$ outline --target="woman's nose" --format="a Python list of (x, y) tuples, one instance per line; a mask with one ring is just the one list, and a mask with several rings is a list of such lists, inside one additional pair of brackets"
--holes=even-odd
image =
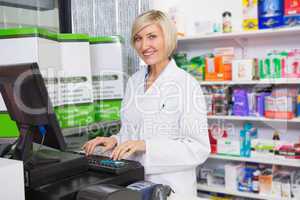
[(148, 48), (149, 47), (149, 43), (147, 39), (143, 39), (142, 41), (141, 48), (142, 46), (142, 50), (144, 50)]

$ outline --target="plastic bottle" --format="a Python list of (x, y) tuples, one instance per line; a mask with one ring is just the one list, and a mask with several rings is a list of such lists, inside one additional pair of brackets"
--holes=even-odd
[(273, 134), (273, 135), (272, 139), (275, 140), (280, 140), (280, 136), (278, 131), (275, 131)]
[(180, 36), (185, 36), (185, 21), (184, 17), (185, 18), (183, 14), (179, 8), (175, 6), (176, 7), (172, 7), (169, 9), (169, 13), (168, 13), (171, 19), (174, 23), (176, 27), (177, 31), (177, 35)]
[(240, 155), (241, 157), (245, 157), (245, 137), (246, 131), (245, 130), (241, 130), (240, 133)]
[(245, 134), (244, 141), (245, 139), (244, 144), (244, 156), (246, 157), (250, 157), (251, 155), (251, 131), (246, 131)]
[(224, 33), (228, 33), (232, 32), (232, 28), (231, 15), (232, 17), (231, 12), (226, 11), (222, 14), (223, 20), (223, 31)]
[(252, 192), (257, 193), (259, 193), (259, 185), (260, 187), (259, 182), (259, 178), (260, 172), (261, 171), (257, 170), (253, 173), (252, 182)]

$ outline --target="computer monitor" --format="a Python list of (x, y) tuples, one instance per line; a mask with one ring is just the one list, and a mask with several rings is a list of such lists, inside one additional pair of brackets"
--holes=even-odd
[(0, 91), (10, 116), (12, 120), (16, 121), (20, 134), (16, 144), (13, 156), (16, 159), (26, 161), (30, 160), (32, 157), (32, 151), (33, 142), (38, 143), (61, 150), (66, 150), (66, 145), (49, 97), (44, 81), (38, 67), (37, 63), (25, 63), (23, 64), (0, 66)]

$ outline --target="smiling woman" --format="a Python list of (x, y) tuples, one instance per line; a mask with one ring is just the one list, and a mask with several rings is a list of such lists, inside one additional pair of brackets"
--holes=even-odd
[(179, 68), (171, 57), (176, 47), (177, 41), (176, 30), (174, 25), (166, 15), (160, 11), (152, 10), (137, 17), (133, 25), (131, 40), (132, 45), (136, 50), (139, 55), (148, 66), (135, 73), (128, 81), (124, 98), (122, 103), (121, 116), (121, 129), (118, 134), (109, 138), (101, 137), (96, 138), (86, 143), (84, 147), (87, 154), (93, 153), (97, 145), (103, 145), (106, 150), (112, 150), (111, 157), (116, 160), (124, 158), (140, 161), (145, 166), (145, 174), (146, 179), (155, 183), (163, 184), (171, 186), (175, 193), (187, 196), (196, 196), (196, 176), (195, 172), (196, 166), (202, 163), (207, 159), (210, 149), (207, 128), (206, 108), (204, 98), (199, 84), (192, 76)]

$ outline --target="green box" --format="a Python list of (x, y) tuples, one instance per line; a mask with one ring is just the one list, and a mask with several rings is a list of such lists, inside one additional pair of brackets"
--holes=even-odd
[(122, 100), (118, 99), (114, 99), (116, 100), (101, 100), (94, 102), (95, 114), (95, 120), (96, 122), (109, 121), (113, 121), (120, 120), (120, 114), (121, 104)]

